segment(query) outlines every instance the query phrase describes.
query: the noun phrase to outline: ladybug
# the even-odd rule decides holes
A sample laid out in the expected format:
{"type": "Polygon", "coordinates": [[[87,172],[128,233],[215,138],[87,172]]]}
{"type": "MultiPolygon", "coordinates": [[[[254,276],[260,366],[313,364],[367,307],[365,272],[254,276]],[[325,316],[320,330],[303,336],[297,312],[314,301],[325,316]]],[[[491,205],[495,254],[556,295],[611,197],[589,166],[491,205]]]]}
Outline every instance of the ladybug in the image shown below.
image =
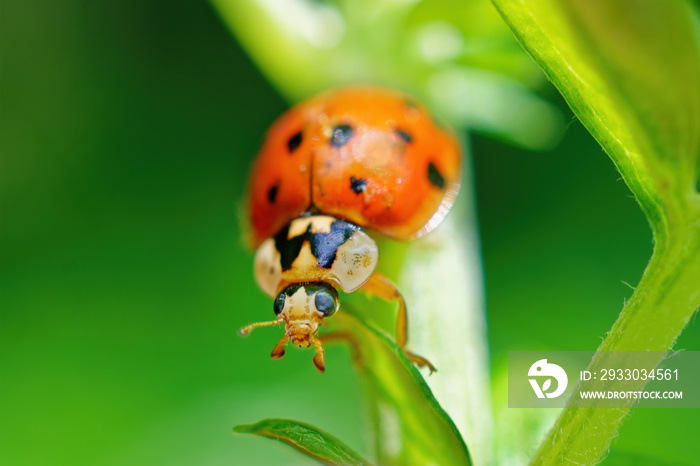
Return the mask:
{"type": "MultiPolygon", "coordinates": [[[[290,109],[273,124],[251,171],[248,203],[253,245],[257,248],[254,267],[256,281],[264,292],[274,298],[275,321],[252,323],[241,329],[240,335],[248,335],[254,328],[285,323],[285,333],[272,352],[272,359],[282,358],[286,343],[315,348],[314,365],[322,373],[325,369],[323,344],[316,333],[322,320],[338,311],[340,305],[338,287],[347,294],[358,290],[398,303],[397,342],[402,349],[406,346],[407,324],[406,304],[397,287],[386,277],[376,271],[380,253],[376,243],[363,229],[369,229],[396,240],[411,240],[430,232],[442,221],[455,201],[461,177],[461,152],[456,138],[436,125],[426,109],[400,93],[376,88],[350,88],[321,94],[290,109]]],[[[434,367],[422,357],[406,352],[410,360],[433,371],[434,367]]]]}

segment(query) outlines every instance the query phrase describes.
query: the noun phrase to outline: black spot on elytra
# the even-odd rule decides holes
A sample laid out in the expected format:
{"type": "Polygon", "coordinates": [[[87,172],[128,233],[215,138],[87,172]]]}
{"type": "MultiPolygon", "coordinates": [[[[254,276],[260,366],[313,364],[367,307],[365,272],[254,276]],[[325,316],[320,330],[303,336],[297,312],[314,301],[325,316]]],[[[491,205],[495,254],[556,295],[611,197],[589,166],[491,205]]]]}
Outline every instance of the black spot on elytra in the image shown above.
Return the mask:
{"type": "Polygon", "coordinates": [[[334,127],[332,137],[330,141],[331,145],[336,147],[340,147],[347,143],[353,134],[353,128],[346,124],[345,124],[334,127]]]}
{"type": "Polygon", "coordinates": [[[300,131],[292,136],[288,141],[287,145],[290,152],[291,153],[293,153],[300,145],[302,141],[302,132],[300,131]]]}
{"type": "Polygon", "coordinates": [[[412,142],[412,136],[407,132],[403,130],[397,128],[396,132],[399,137],[405,142],[408,144],[412,142]]]}
{"type": "Polygon", "coordinates": [[[352,176],[351,175],[350,180],[351,189],[354,193],[359,194],[365,191],[366,187],[367,180],[366,180],[362,178],[356,178],[352,176]]]}
{"type": "Polygon", "coordinates": [[[355,231],[359,230],[359,227],[342,220],[337,220],[331,224],[330,232],[326,233],[312,233],[310,224],[305,232],[292,238],[288,238],[289,230],[289,224],[274,236],[275,247],[280,254],[280,263],[283,271],[289,270],[301,251],[304,242],[309,241],[313,256],[317,258],[319,267],[327,268],[331,268],[337,253],[337,249],[349,239],[355,231]]]}
{"type": "Polygon", "coordinates": [[[273,185],[268,191],[267,196],[270,203],[274,203],[276,199],[278,192],[278,185],[273,185]]]}
{"type": "Polygon", "coordinates": [[[439,188],[443,188],[445,184],[445,181],[443,176],[431,161],[428,166],[427,173],[428,179],[430,183],[439,188]]]}

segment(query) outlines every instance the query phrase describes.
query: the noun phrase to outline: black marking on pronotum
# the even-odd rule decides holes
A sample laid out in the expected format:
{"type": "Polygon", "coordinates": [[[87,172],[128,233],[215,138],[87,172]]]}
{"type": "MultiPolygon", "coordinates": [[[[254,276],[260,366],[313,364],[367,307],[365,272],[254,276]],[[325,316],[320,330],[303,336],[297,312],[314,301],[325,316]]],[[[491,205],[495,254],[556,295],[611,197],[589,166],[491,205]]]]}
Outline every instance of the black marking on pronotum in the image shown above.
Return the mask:
{"type": "Polygon", "coordinates": [[[366,189],[367,180],[362,178],[356,178],[352,176],[350,178],[350,183],[351,189],[354,193],[359,194],[365,191],[366,189]]]}
{"type": "Polygon", "coordinates": [[[293,153],[300,145],[302,141],[302,132],[300,131],[289,138],[287,145],[290,152],[291,153],[293,153]]]}
{"type": "Polygon", "coordinates": [[[274,203],[276,199],[278,192],[278,185],[273,185],[268,191],[267,196],[270,203],[274,203]]]}
{"type": "Polygon", "coordinates": [[[325,268],[331,268],[335,260],[338,248],[343,244],[351,237],[353,233],[359,229],[358,227],[342,220],[337,220],[331,224],[330,233],[316,233],[311,235],[311,252],[318,260],[318,266],[325,268]]]}
{"type": "Polygon", "coordinates": [[[288,225],[278,232],[274,237],[275,247],[280,254],[280,263],[283,271],[291,268],[294,261],[299,256],[303,243],[311,236],[311,225],[310,223],[306,231],[306,232],[292,238],[288,238],[290,224],[288,225]]]}
{"type": "Polygon", "coordinates": [[[345,124],[334,127],[332,137],[330,141],[331,145],[336,147],[340,147],[347,143],[353,134],[353,128],[346,124],[345,124]]]}
{"type": "Polygon", "coordinates": [[[430,183],[439,188],[443,188],[445,184],[445,181],[443,176],[431,161],[428,166],[427,173],[428,179],[430,183]]]}
{"type": "Polygon", "coordinates": [[[292,238],[288,238],[289,230],[289,224],[274,236],[275,247],[280,254],[280,263],[283,271],[289,270],[301,251],[304,242],[310,242],[311,252],[318,262],[318,267],[331,268],[335,260],[337,251],[340,246],[346,242],[359,227],[342,220],[337,220],[331,224],[330,232],[326,233],[320,232],[316,233],[312,233],[312,226],[311,222],[305,232],[292,238]]]}
{"type": "Polygon", "coordinates": [[[405,130],[397,129],[396,132],[399,137],[405,142],[408,144],[412,142],[412,136],[407,132],[405,130]]]}

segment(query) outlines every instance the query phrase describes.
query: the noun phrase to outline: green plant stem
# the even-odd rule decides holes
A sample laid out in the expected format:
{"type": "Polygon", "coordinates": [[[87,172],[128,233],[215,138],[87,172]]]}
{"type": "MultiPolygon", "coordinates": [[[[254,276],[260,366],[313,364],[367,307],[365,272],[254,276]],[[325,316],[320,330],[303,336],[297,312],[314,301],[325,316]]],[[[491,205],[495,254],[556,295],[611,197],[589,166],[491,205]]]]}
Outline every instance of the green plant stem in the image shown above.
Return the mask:
{"type": "Polygon", "coordinates": [[[410,244],[399,278],[400,288],[409,304],[409,349],[428,358],[438,369],[438,373],[426,377],[426,381],[440,403],[453,420],[468,443],[475,464],[489,464],[493,459],[492,443],[493,425],[489,387],[488,345],[483,304],[481,270],[479,262],[475,215],[473,211],[470,186],[465,186],[460,194],[460,199],[444,222],[432,233],[410,244]]]}
{"type": "MultiPolygon", "coordinates": [[[[661,239],[656,244],[653,255],[634,294],[624,307],[618,319],[597,351],[660,351],[655,367],[662,361],[664,352],[670,349],[700,304],[700,210],[697,195],[693,194],[691,206],[694,215],[687,215],[682,227],[660,233],[655,236],[661,239]]],[[[578,400],[572,398],[532,459],[532,465],[594,464],[602,460],[612,440],[631,408],[632,400],[619,409],[593,408],[577,408],[578,400]]],[[[589,366],[590,372],[600,371],[606,360],[604,353],[598,353],[589,366]]],[[[629,386],[629,390],[641,390],[646,382],[639,381],[629,386]]],[[[586,390],[584,383],[581,389],[586,390]]]]}

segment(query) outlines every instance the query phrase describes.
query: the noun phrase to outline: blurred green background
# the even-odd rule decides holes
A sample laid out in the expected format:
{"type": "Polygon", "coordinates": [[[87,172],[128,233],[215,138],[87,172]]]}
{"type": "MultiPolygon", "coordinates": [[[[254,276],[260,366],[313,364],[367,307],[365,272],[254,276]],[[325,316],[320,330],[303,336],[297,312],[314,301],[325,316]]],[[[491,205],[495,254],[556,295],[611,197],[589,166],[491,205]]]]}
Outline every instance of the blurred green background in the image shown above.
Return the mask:
{"type": "MultiPolygon", "coordinates": [[[[271,302],[254,286],[251,254],[240,241],[239,204],[245,188],[247,170],[268,126],[287,105],[262,77],[208,4],[197,2],[134,1],[90,2],[64,0],[51,3],[28,0],[2,3],[1,54],[2,233],[1,242],[1,463],[7,465],[195,465],[307,463],[306,459],[283,446],[261,439],[232,435],[231,426],[270,417],[288,417],[315,424],[363,451],[358,392],[347,349],[333,346],[328,350],[329,371],[322,376],[310,365],[310,354],[292,349],[283,361],[271,361],[268,353],[280,335],[263,331],[245,340],[235,334],[240,325],[272,317],[271,302]]],[[[631,290],[624,282],[635,285],[651,253],[651,237],[646,220],[604,152],[573,117],[552,87],[541,92],[559,106],[570,121],[561,144],[547,152],[527,152],[478,135],[472,138],[475,187],[480,221],[493,375],[497,379],[509,350],[593,350],[613,323],[631,290]]],[[[613,444],[610,459],[640,455],[676,464],[696,463],[699,410],[634,410],[613,444]]],[[[700,328],[695,318],[675,348],[700,351],[700,328]]]]}

